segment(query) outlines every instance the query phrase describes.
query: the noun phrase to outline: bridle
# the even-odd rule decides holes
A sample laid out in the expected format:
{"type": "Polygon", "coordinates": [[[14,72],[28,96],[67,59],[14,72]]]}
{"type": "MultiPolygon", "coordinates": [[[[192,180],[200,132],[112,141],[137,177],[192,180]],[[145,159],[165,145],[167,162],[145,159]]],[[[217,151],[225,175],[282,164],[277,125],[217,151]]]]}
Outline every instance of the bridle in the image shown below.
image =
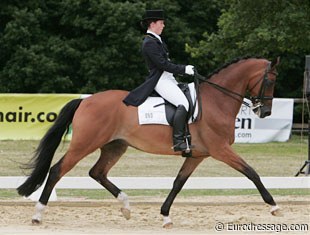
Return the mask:
{"type": "Polygon", "coordinates": [[[257,85],[258,85],[261,80],[263,80],[261,84],[261,86],[259,92],[257,96],[251,96],[250,99],[255,106],[256,107],[252,107],[253,109],[264,106],[264,101],[273,99],[273,96],[265,96],[265,94],[266,90],[269,86],[274,85],[275,81],[273,81],[268,78],[268,74],[272,74],[276,76],[279,74],[275,71],[271,71],[271,62],[269,62],[266,69],[264,74],[263,77],[258,80],[250,89],[248,89],[250,93],[257,85]]]}
{"type": "Polygon", "coordinates": [[[267,88],[275,83],[275,81],[273,81],[268,78],[268,74],[278,75],[279,74],[275,71],[271,71],[271,62],[269,62],[265,71],[264,75],[249,89],[247,89],[251,92],[261,81],[261,86],[259,92],[257,96],[250,96],[249,98],[254,106],[252,108],[251,106],[248,102],[244,101],[245,96],[242,95],[236,92],[230,90],[217,84],[212,82],[208,79],[205,77],[201,75],[196,71],[195,72],[195,77],[196,79],[207,83],[213,87],[234,99],[235,99],[247,106],[253,109],[256,109],[260,107],[264,106],[264,102],[267,100],[272,100],[274,96],[265,96],[265,93],[267,88]]]}

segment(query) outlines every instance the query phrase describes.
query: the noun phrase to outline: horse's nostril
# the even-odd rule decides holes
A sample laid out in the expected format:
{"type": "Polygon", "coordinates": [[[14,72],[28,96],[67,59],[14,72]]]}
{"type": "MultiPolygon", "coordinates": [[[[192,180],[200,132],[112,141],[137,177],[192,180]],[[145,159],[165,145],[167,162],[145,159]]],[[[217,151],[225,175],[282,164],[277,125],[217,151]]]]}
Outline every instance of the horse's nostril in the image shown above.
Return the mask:
{"type": "Polygon", "coordinates": [[[271,111],[264,111],[266,112],[262,112],[260,117],[263,118],[271,115],[271,111]]]}

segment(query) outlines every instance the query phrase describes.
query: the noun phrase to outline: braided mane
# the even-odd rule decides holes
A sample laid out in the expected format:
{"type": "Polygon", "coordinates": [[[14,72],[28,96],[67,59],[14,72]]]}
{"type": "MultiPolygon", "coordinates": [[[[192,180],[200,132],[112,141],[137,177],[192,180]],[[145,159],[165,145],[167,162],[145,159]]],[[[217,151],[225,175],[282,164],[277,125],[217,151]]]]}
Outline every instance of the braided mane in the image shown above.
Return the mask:
{"type": "Polygon", "coordinates": [[[252,58],[257,59],[261,59],[264,57],[256,56],[246,56],[242,57],[238,57],[234,59],[229,62],[226,63],[212,72],[207,75],[207,79],[211,78],[214,75],[220,72],[221,70],[226,68],[231,65],[240,61],[241,60],[254,59],[252,58]]]}

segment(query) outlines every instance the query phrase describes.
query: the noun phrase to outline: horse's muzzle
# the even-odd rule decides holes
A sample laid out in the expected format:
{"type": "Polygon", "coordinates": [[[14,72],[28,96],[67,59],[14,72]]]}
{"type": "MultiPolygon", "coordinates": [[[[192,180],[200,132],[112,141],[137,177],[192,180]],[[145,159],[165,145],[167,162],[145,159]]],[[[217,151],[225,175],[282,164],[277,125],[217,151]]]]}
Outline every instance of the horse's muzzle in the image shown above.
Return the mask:
{"type": "Polygon", "coordinates": [[[253,112],[260,118],[264,118],[271,115],[271,107],[265,106],[260,106],[258,107],[253,109],[253,112]]]}
{"type": "Polygon", "coordinates": [[[260,118],[264,118],[271,115],[271,107],[267,106],[263,106],[262,108],[261,106],[261,113],[260,118]]]}

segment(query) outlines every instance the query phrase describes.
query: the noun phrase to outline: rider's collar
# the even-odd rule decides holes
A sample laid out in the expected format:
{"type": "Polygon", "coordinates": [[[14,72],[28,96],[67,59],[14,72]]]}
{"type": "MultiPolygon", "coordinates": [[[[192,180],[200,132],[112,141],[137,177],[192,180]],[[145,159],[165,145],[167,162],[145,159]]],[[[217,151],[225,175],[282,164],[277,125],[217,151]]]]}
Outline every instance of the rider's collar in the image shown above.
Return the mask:
{"type": "Polygon", "coordinates": [[[150,34],[154,36],[161,42],[162,42],[161,37],[155,33],[150,30],[147,30],[147,34],[150,34]]]}

